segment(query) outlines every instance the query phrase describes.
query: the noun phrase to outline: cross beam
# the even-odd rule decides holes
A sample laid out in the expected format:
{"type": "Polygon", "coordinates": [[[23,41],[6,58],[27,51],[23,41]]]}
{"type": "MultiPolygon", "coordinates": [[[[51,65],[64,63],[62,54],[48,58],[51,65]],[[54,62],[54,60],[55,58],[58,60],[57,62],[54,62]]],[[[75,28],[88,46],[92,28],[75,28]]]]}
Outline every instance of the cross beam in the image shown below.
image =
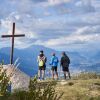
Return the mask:
{"type": "Polygon", "coordinates": [[[4,35],[0,36],[3,38],[7,38],[12,37],[12,44],[11,51],[10,60],[10,64],[13,64],[13,60],[14,50],[14,38],[17,37],[24,37],[25,35],[26,34],[21,34],[15,35],[15,23],[13,23],[13,26],[12,35],[4,35]]]}
{"type": "MultiPolygon", "coordinates": [[[[2,38],[7,38],[12,37],[12,35],[2,35],[2,38]]],[[[22,37],[26,35],[22,34],[20,35],[14,35],[14,37],[22,37]]]]}

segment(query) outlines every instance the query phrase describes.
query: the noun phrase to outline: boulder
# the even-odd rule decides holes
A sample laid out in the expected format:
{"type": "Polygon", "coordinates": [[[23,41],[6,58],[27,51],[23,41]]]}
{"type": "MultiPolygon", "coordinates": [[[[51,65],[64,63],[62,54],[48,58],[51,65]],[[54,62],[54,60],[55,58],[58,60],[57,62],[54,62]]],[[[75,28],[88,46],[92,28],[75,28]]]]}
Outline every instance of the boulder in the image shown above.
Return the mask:
{"type": "Polygon", "coordinates": [[[19,69],[20,68],[17,68],[13,65],[3,65],[3,68],[6,69],[7,76],[10,76],[11,86],[12,91],[19,89],[18,90],[20,89],[21,90],[28,90],[29,85],[30,81],[30,77],[19,69]]]}

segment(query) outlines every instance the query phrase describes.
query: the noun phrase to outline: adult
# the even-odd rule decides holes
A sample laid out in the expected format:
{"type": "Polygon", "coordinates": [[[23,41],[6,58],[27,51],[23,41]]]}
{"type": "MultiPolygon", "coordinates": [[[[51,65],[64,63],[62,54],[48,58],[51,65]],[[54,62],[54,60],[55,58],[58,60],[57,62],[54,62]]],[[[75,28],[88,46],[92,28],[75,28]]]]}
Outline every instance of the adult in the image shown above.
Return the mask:
{"type": "Polygon", "coordinates": [[[70,60],[66,53],[64,52],[62,52],[62,57],[61,58],[60,65],[62,68],[64,75],[64,79],[66,79],[66,75],[68,72],[69,79],[71,79],[69,68],[70,60]]]}
{"type": "Polygon", "coordinates": [[[58,58],[55,53],[53,53],[51,58],[50,62],[52,73],[52,78],[54,79],[55,74],[56,76],[57,80],[58,78],[58,74],[57,69],[59,60],[58,59],[58,58]]]}
{"type": "Polygon", "coordinates": [[[44,54],[43,50],[41,50],[39,55],[37,59],[39,68],[38,69],[38,77],[41,81],[41,79],[44,80],[45,75],[46,63],[47,59],[44,54]]]}

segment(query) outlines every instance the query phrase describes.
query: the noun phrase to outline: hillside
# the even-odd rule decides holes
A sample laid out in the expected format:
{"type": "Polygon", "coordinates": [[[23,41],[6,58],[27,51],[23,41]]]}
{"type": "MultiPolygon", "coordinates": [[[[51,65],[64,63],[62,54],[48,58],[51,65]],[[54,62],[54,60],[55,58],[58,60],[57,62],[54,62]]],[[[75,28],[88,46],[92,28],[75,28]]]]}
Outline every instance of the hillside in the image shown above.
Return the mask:
{"type": "Polygon", "coordinates": [[[64,94],[61,99],[62,100],[100,100],[100,79],[90,79],[88,80],[70,80],[66,81],[58,82],[57,88],[57,92],[59,93],[64,92],[64,94]]]}
{"type": "MultiPolygon", "coordinates": [[[[33,45],[29,47],[24,49],[16,49],[15,47],[14,52],[14,61],[18,58],[19,58],[19,62],[20,64],[19,69],[23,71],[30,76],[32,76],[36,74],[37,74],[38,66],[36,62],[37,61],[37,57],[39,53],[39,52],[41,49],[44,50],[45,54],[48,59],[47,60],[47,67],[49,67],[49,62],[51,55],[52,52],[56,52],[56,53],[60,60],[61,55],[61,51],[58,51],[48,48],[38,45],[33,45]]],[[[100,67],[100,63],[96,63],[95,61],[95,63],[90,60],[92,60],[90,57],[90,59],[85,56],[84,55],[77,52],[68,52],[67,50],[67,53],[68,55],[71,60],[71,62],[70,66],[71,72],[75,72],[76,73],[82,71],[91,71],[98,72],[96,71],[100,72],[100,68],[98,67],[99,65],[100,67]],[[98,65],[97,68],[96,65],[98,65]]],[[[10,49],[10,48],[8,47],[0,49],[0,63],[2,59],[4,60],[5,64],[9,64],[10,53],[10,49]]],[[[94,59],[93,56],[92,58],[94,59]]],[[[98,60],[99,62],[99,59],[98,60]]]]}

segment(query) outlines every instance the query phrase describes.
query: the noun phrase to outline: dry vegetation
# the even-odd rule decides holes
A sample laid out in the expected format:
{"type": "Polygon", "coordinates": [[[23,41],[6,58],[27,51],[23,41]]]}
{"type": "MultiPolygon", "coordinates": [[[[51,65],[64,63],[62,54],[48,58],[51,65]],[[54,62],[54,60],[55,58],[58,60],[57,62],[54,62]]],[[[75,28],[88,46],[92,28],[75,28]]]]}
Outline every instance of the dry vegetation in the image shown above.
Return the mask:
{"type": "Polygon", "coordinates": [[[43,81],[38,82],[36,77],[30,81],[29,91],[15,91],[14,93],[10,93],[7,91],[7,87],[9,82],[9,78],[6,75],[5,71],[2,71],[2,66],[1,64],[0,71],[0,100],[100,100],[100,75],[98,75],[94,73],[82,73],[79,75],[74,76],[71,80],[61,81],[63,80],[55,81],[48,80],[41,82],[43,81]]]}
{"type": "Polygon", "coordinates": [[[57,86],[57,90],[60,94],[60,92],[64,92],[64,94],[61,99],[62,100],[100,100],[100,76],[93,73],[83,74],[83,73],[77,77],[75,77],[71,80],[63,81],[59,81],[57,86]],[[92,76],[94,77],[91,77],[92,76]]]}

